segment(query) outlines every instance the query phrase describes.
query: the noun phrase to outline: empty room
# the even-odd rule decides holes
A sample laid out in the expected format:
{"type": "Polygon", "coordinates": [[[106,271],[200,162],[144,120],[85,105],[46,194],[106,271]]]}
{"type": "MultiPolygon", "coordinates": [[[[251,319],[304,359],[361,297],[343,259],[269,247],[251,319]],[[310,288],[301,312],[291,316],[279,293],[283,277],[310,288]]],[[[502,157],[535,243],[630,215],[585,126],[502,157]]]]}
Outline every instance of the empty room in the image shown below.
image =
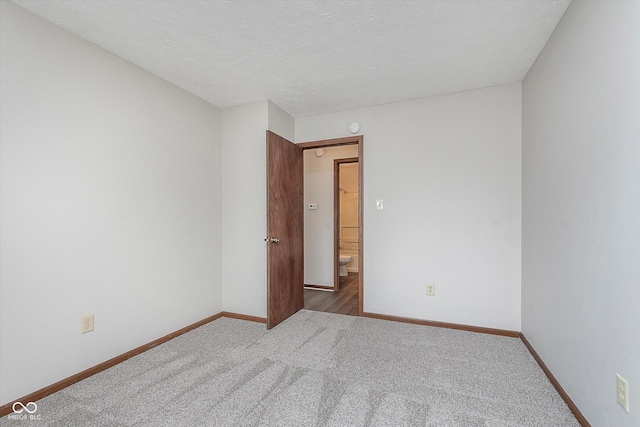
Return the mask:
{"type": "Polygon", "coordinates": [[[640,426],[640,0],[354,0],[338,1],[184,0],[0,0],[0,425],[113,426],[640,426]]]}

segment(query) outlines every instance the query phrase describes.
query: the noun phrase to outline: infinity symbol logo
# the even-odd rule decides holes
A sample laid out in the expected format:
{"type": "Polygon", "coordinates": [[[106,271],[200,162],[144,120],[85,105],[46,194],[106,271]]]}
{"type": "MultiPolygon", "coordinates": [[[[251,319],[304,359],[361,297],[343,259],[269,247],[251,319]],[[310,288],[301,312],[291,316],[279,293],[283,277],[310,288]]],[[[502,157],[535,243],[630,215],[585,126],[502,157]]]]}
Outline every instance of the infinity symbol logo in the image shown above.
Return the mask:
{"type": "Polygon", "coordinates": [[[20,402],[15,402],[12,407],[14,413],[21,413],[24,411],[28,412],[30,414],[34,414],[37,410],[37,406],[35,402],[30,402],[25,405],[20,402]],[[29,409],[32,407],[34,409],[29,409]],[[15,408],[18,407],[18,409],[15,408]]]}

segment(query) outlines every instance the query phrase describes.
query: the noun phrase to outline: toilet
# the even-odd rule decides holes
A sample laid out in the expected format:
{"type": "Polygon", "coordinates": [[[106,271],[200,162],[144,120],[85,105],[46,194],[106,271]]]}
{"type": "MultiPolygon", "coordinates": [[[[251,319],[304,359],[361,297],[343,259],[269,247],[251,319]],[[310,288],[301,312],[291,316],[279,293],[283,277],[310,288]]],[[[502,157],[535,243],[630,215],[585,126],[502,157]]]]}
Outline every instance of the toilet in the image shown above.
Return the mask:
{"type": "Polygon", "coordinates": [[[352,257],[347,255],[340,255],[339,258],[339,276],[344,277],[344,276],[348,276],[348,272],[346,266],[352,261],[352,257]]]}

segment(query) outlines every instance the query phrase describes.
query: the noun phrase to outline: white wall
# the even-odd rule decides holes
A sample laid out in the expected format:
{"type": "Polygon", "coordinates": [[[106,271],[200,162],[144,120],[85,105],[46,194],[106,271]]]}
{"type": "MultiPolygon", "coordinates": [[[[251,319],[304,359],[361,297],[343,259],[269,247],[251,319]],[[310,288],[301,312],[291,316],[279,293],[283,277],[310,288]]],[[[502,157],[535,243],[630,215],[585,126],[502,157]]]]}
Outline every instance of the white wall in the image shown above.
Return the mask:
{"type": "Polygon", "coordinates": [[[295,142],[295,122],[294,118],[275,104],[269,101],[268,104],[268,129],[282,137],[292,142],[295,142]]]}
{"type": "Polygon", "coordinates": [[[341,158],[358,157],[358,149],[357,145],[338,147],[326,148],[322,157],[316,157],[315,150],[305,150],[303,154],[304,158],[304,199],[305,203],[304,226],[304,284],[334,286],[334,160],[341,158]],[[318,209],[312,210],[308,209],[308,203],[316,203],[318,209]]]}
{"type": "Polygon", "coordinates": [[[524,81],[523,88],[523,263],[522,331],[582,412],[593,426],[640,426],[640,229],[640,60],[640,2],[595,2],[573,1],[524,81]],[[616,372],[630,382],[631,413],[627,414],[616,402],[616,372]]]}
{"type": "Polygon", "coordinates": [[[0,404],[3,404],[221,311],[220,110],[125,61],[3,0],[1,4],[0,89],[0,189],[1,264],[0,273],[0,404]],[[95,332],[80,335],[80,316],[95,314],[95,332]]]}
{"type": "Polygon", "coordinates": [[[266,245],[264,241],[266,233],[266,132],[268,125],[268,101],[255,103],[222,110],[222,156],[223,160],[222,175],[222,206],[223,218],[222,225],[223,247],[222,261],[223,269],[223,302],[225,311],[262,317],[266,317],[266,245]]]}
{"type": "Polygon", "coordinates": [[[370,312],[520,331],[520,223],[521,153],[521,84],[507,85],[429,98],[353,110],[332,114],[296,119],[296,140],[303,141],[347,136],[348,123],[360,121],[364,142],[364,310],[370,312]],[[436,283],[436,297],[426,297],[426,283],[436,283]],[[384,211],[375,211],[375,199],[384,199],[384,211]]]}
{"type": "Polygon", "coordinates": [[[222,255],[223,275],[223,290],[224,310],[237,313],[261,317],[267,317],[266,296],[266,244],[264,240],[266,236],[266,129],[271,130],[292,141],[294,137],[294,122],[292,117],[270,101],[260,102],[222,110],[222,156],[223,160],[222,197],[222,231],[224,251],[222,255]]]}

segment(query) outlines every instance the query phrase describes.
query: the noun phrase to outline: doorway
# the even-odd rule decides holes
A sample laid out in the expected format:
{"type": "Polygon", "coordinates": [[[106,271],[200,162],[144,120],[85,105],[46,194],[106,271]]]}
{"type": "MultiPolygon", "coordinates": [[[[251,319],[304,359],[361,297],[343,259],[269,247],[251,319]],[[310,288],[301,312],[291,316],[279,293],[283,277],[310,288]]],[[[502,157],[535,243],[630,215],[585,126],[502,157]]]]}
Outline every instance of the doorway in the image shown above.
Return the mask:
{"type": "Polygon", "coordinates": [[[305,176],[311,183],[305,183],[305,207],[306,211],[305,226],[305,275],[304,308],[312,310],[351,315],[362,315],[364,280],[363,276],[362,237],[362,200],[363,196],[362,187],[362,136],[297,144],[305,150],[305,176]],[[341,206],[344,207],[347,202],[348,225],[344,223],[345,218],[340,219],[341,206]],[[326,196],[320,196],[316,204],[319,182],[325,187],[319,191],[326,196]],[[348,258],[350,262],[340,268],[340,255],[344,260],[348,258]],[[341,177],[351,178],[351,183],[341,183],[341,177]],[[323,178],[318,177],[319,172],[323,178]]]}
{"type": "Polygon", "coordinates": [[[358,315],[359,290],[358,285],[358,231],[359,227],[358,214],[358,168],[357,145],[305,151],[303,156],[305,213],[304,218],[304,281],[305,285],[304,300],[304,307],[311,310],[341,314],[358,315]]]}
{"type": "Polygon", "coordinates": [[[357,136],[295,144],[267,130],[267,236],[265,240],[267,244],[267,329],[274,327],[304,307],[304,274],[303,221],[303,153],[306,150],[352,145],[356,145],[359,159],[358,184],[359,201],[358,212],[359,221],[358,242],[359,253],[358,264],[359,273],[358,282],[358,315],[363,316],[363,267],[364,263],[363,244],[363,136],[357,136]]]}
{"type": "Polygon", "coordinates": [[[352,282],[354,277],[357,279],[359,271],[358,266],[359,249],[358,244],[359,219],[358,212],[359,201],[358,176],[359,162],[357,157],[337,159],[334,160],[334,183],[333,187],[334,199],[334,291],[339,291],[352,282]]]}

